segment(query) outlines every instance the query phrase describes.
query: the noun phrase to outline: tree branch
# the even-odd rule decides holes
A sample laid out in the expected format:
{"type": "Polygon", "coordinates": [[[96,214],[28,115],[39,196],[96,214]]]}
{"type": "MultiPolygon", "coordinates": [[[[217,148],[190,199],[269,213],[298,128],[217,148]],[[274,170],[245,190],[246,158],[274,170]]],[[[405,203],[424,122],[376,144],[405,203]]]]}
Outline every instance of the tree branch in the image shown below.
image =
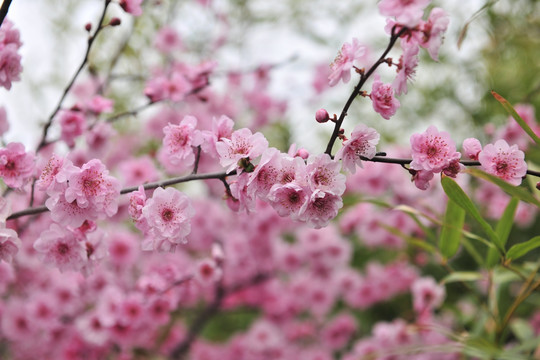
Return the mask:
{"type": "Polygon", "coordinates": [[[331,152],[336,139],[338,138],[340,128],[346,116],[348,111],[354,100],[359,93],[362,87],[370,76],[375,72],[379,65],[385,63],[385,58],[392,48],[399,37],[409,30],[408,28],[404,27],[396,34],[394,34],[395,28],[394,28],[389,43],[387,47],[383,53],[374,65],[364,74],[362,74],[358,83],[349,97],[338,119],[335,123],[334,129],[325,151],[328,155],[332,156],[331,152]]]}
{"type": "Polygon", "coordinates": [[[0,9],[0,28],[2,24],[8,13],[12,0],[4,0],[0,9]]]}

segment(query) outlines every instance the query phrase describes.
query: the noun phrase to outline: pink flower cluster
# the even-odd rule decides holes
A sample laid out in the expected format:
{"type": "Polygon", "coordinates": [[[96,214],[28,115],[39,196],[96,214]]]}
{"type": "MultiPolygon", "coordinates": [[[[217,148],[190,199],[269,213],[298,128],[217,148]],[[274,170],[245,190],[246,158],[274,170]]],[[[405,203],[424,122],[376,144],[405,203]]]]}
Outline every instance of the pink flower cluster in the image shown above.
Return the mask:
{"type": "Polygon", "coordinates": [[[22,72],[21,57],[18,51],[22,44],[20,40],[20,35],[18,30],[14,28],[13,23],[6,19],[2,24],[0,31],[0,86],[10,90],[13,83],[11,82],[20,80],[20,73],[22,72]]]}
{"type": "Polygon", "coordinates": [[[260,134],[253,134],[247,129],[242,129],[233,133],[231,139],[223,139],[216,145],[219,153],[221,166],[228,166],[228,172],[236,169],[239,174],[238,178],[231,186],[232,204],[235,208],[250,211],[254,210],[256,198],[259,198],[271,204],[280,216],[288,216],[295,220],[304,221],[317,228],[326,226],[331,219],[335,217],[342,206],[341,196],[345,189],[345,177],[340,173],[341,165],[326,154],[311,156],[307,159],[307,163],[298,155],[291,156],[280,152],[274,148],[267,148],[267,140],[260,134]],[[258,165],[254,166],[252,162],[262,155],[258,165]]]}
{"type": "Polygon", "coordinates": [[[413,179],[417,187],[424,190],[429,187],[429,180],[433,179],[433,174],[443,172],[447,175],[455,177],[460,168],[459,161],[461,154],[456,151],[455,143],[451,140],[450,135],[446,132],[439,132],[436,127],[432,125],[424,133],[418,134],[413,134],[410,139],[412,154],[412,161],[409,167],[415,171],[413,175],[413,179]]]}
{"type": "Polygon", "coordinates": [[[0,176],[6,185],[13,188],[21,188],[28,183],[35,174],[35,155],[32,153],[26,152],[23,144],[19,143],[10,143],[4,148],[0,148],[0,176]]]}
{"type": "Polygon", "coordinates": [[[118,209],[118,204],[120,193],[120,182],[110,175],[104,164],[99,159],[93,159],[79,167],[73,165],[71,161],[53,155],[43,170],[36,185],[38,189],[46,192],[49,197],[45,204],[51,212],[51,216],[54,221],[62,225],[74,228],[81,226],[87,220],[103,219],[115,215],[118,209]]]}
{"type": "Polygon", "coordinates": [[[152,198],[147,199],[144,189],[141,185],[138,191],[132,193],[130,197],[130,203],[129,212],[136,225],[145,235],[145,239],[142,244],[143,250],[156,250],[173,252],[178,244],[182,244],[186,242],[186,236],[190,233],[191,229],[190,221],[194,214],[194,210],[190,199],[183,193],[171,187],[164,189],[160,187],[154,191],[152,198]]]}

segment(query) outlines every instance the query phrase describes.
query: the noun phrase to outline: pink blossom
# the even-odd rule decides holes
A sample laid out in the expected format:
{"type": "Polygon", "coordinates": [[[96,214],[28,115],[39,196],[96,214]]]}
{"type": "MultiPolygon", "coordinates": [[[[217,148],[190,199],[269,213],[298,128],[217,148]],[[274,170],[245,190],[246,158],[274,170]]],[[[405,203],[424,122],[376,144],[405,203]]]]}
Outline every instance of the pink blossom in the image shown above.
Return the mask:
{"type": "Polygon", "coordinates": [[[420,21],[423,15],[424,8],[428,5],[431,0],[381,0],[378,5],[380,13],[386,16],[394,16],[399,24],[404,25],[411,28],[417,25],[420,21]]]}
{"type": "Polygon", "coordinates": [[[0,136],[4,135],[9,129],[9,123],[7,117],[6,109],[4,107],[0,107],[0,136]]]}
{"type": "Polygon", "coordinates": [[[332,72],[328,78],[330,86],[335,86],[341,79],[345,84],[349,81],[351,76],[350,71],[352,68],[355,61],[363,59],[367,54],[367,48],[363,45],[360,44],[357,38],[353,38],[352,43],[345,43],[331,65],[330,66],[332,72]]]}
{"type": "Polygon", "coordinates": [[[141,231],[146,234],[149,230],[149,226],[146,219],[143,215],[142,210],[146,204],[146,194],[143,185],[140,185],[137,191],[135,191],[130,194],[128,212],[131,218],[135,223],[136,227],[141,231]]]}
{"type": "Polygon", "coordinates": [[[168,94],[169,81],[166,76],[161,75],[157,75],[149,79],[145,85],[144,92],[145,96],[148,97],[151,102],[157,102],[165,99],[168,97],[169,93],[168,94]]]}
{"type": "Polygon", "coordinates": [[[349,140],[344,141],[343,146],[336,154],[336,159],[338,160],[342,159],[343,167],[353,174],[356,172],[356,165],[362,167],[362,163],[360,157],[364,157],[370,159],[374,157],[376,153],[376,146],[379,142],[380,136],[375,129],[369,128],[363,124],[359,124],[354,129],[349,140]]]}
{"type": "Polygon", "coordinates": [[[337,160],[332,160],[328,154],[324,153],[319,155],[310,157],[307,162],[306,173],[307,171],[307,178],[309,186],[312,191],[317,189],[340,196],[344,193],[346,187],[345,183],[346,177],[340,173],[341,165],[337,160]]]}
{"type": "Polygon", "coordinates": [[[176,49],[180,49],[182,46],[182,42],[178,33],[175,29],[169,26],[165,26],[160,29],[154,41],[154,46],[161,52],[166,54],[170,53],[176,49]]]}
{"type": "Polygon", "coordinates": [[[157,188],[154,192],[152,198],[148,199],[142,210],[142,213],[148,224],[149,228],[149,234],[154,240],[154,245],[165,240],[171,243],[173,250],[177,243],[184,243],[186,237],[190,232],[191,228],[190,221],[194,214],[194,210],[188,197],[181,192],[171,187],[165,189],[161,188],[157,188]]]}
{"type": "Polygon", "coordinates": [[[259,164],[256,166],[254,171],[250,174],[250,178],[247,184],[252,192],[261,198],[265,198],[272,187],[278,180],[278,176],[282,166],[282,157],[284,156],[280,151],[275,148],[267,148],[262,155],[259,164]]]}
{"type": "Polygon", "coordinates": [[[56,224],[52,224],[49,229],[42,232],[40,236],[34,244],[34,249],[40,254],[44,262],[58,267],[60,271],[72,270],[79,271],[87,262],[86,250],[83,242],[78,239],[73,232],[56,224]]]}
{"type": "Polygon", "coordinates": [[[11,21],[5,18],[0,29],[0,47],[10,45],[10,44],[19,49],[22,45],[20,39],[20,35],[19,30],[16,29],[11,21]]]}
{"type": "Polygon", "coordinates": [[[207,153],[214,157],[218,157],[218,155],[216,147],[216,143],[224,138],[230,139],[233,132],[234,123],[232,119],[224,115],[223,115],[218,118],[213,118],[212,123],[212,130],[210,131],[206,130],[201,132],[203,137],[204,141],[201,146],[202,150],[207,153]]]}
{"type": "Polygon", "coordinates": [[[10,263],[12,262],[13,258],[21,247],[22,244],[17,234],[13,229],[5,228],[5,224],[0,227],[0,260],[10,263]]]}
{"type": "Polygon", "coordinates": [[[146,155],[138,158],[132,158],[122,162],[119,166],[120,171],[124,179],[124,184],[127,186],[133,186],[150,182],[156,181],[160,178],[157,170],[152,159],[146,155]]]}
{"type": "Polygon", "coordinates": [[[293,182],[286,184],[277,184],[273,186],[267,196],[267,200],[281,217],[289,216],[294,220],[298,219],[301,208],[306,203],[309,198],[309,191],[303,187],[293,182]]]}
{"type": "Polygon", "coordinates": [[[114,103],[114,101],[110,99],[97,95],[95,95],[89,100],[85,104],[85,108],[91,112],[96,114],[107,113],[112,112],[114,103]]]}
{"type": "Polygon", "coordinates": [[[340,314],[331,320],[322,330],[322,334],[321,334],[324,344],[331,349],[336,350],[340,349],[346,345],[355,332],[357,328],[356,322],[354,317],[348,314],[340,314]]]}
{"type": "Polygon", "coordinates": [[[407,92],[407,80],[412,79],[415,74],[415,70],[418,64],[418,57],[419,49],[418,45],[414,44],[407,44],[406,42],[402,42],[403,52],[399,60],[397,68],[397,75],[392,85],[395,89],[397,96],[407,92]]]}
{"type": "Polygon", "coordinates": [[[229,173],[236,169],[242,172],[243,168],[239,164],[240,160],[245,159],[249,161],[253,160],[262,154],[268,146],[268,142],[265,138],[264,135],[258,132],[254,134],[247,127],[233,132],[231,136],[231,139],[223,138],[215,145],[220,158],[220,163],[223,167],[227,167],[227,173],[229,173]]]}
{"type": "Polygon", "coordinates": [[[86,120],[84,115],[81,111],[71,110],[66,110],[61,112],[59,120],[61,128],[61,139],[65,141],[69,147],[75,147],[75,140],[78,136],[82,135],[86,128],[86,120]]]}
{"type": "Polygon", "coordinates": [[[193,86],[189,80],[187,79],[185,74],[179,71],[175,71],[170,77],[168,81],[166,90],[167,92],[167,98],[174,102],[178,102],[183,100],[187,96],[192,89],[193,91],[193,86]]]}
{"type": "Polygon", "coordinates": [[[343,206],[342,197],[331,193],[320,190],[315,190],[310,196],[308,200],[305,202],[300,210],[300,220],[307,222],[311,226],[318,229],[327,226],[330,220],[337,216],[339,209],[343,206]]]}
{"type": "Polygon", "coordinates": [[[491,174],[499,177],[513,185],[517,185],[521,184],[522,178],[526,175],[527,165],[524,159],[524,153],[518,149],[517,145],[509,146],[507,142],[501,139],[496,141],[495,144],[487,144],[478,156],[482,169],[491,174]]]}
{"type": "Polygon", "coordinates": [[[462,147],[465,154],[469,159],[474,160],[478,160],[478,156],[481,151],[482,151],[482,147],[480,142],[478,139],[474,138],[468,138],[463,141],[463,143],[462,147]]]}
{"type": "Polygon", "coordinates": [[[394,90],[390,84],[385,84],[380,81],[378,76],[376,76],[372,86],[372,91],[370,96],[374,110],[387,120],[396,113],[397,110],[400,106],[400,102],[394,96],[394,90]]]}
{"type": "Polygon", "coordinates": [[[142,0],[120,0],[120,5],[124,11],[131,14],[135,16],[139,16],[142,15],[142,11],[141,6],[142,0]]]}
{"type": "Polygon", "coordinates": [[[413,298],[413,308],[419,315],[426,311],[428,312],[440,306],[443,302],[446,294],[444,286],[437,284],[433,278],[429,277],[423,277],[415,280],[411,287],[411,290],[413,298]]]}
{"type": "Polygon", "coordinates": [[[411,168],[415,170],[425,170],[437,173],[440,172],[449,165],[452,161],[460,158],[461,154],[457,151],[454,143],[447,132],[439,132],[435,126],[431,125],[424,133],[418,134],[413,134],[410,139],[412,151],[412,157],[411,168]]]}
{"type": "Polygon", "coordinates": [[[222,275],[222,271],[213,260],[209,259],[204,259],[200,261],[196,264],[195,279],[203,285],[210,285],[214,283],[220,279],[222,275]]]}
{"type": "Polygon", "coordinates": [[[428,50],[428,52],[433,60],[438,61],[438,53],[443,39],[443,35],[447,28],[449,23],[449,18],[446,12],[440,8],[433,8],[426,23],[422,22],[421,30],[424,35],[420,44],[420,45],[428,50]]]}
{"type": "Polygon", "coordinates": [[[98,212],[102,213],[102,217],[109,216],[113,216],[117,211],[120,186],[119,181],[108,175],[108,171],[103,163],[97,159],[93,159],[86,163],[79,171],[75,171],[69,175],[69,185],[65,192],[65,198],[70,203],[76,201],[78,206],[82,208],[92,207],[98,212]]]}
{"type": "Polygon", "coordinates": [[[193,151],[193,147],[202,144],[202,137],[197,129],[197,119],[192,116],[186,116],[180,123],[179,125],[170,124],[163,129],[165,135],[163,141],[163,146],[160,150],[158,157],[165,162],[173,166],[176,165],[181,168],[185,168],[193,164],[195,160],[195,156],[193,151]]]}
{"type": "Polygon", "coordinates": [[[234,208],[230,208],[234,211],[246,211],[247,213],[251,213],[255,211],[256,203],[256,199],[254,191],[250,191],[248,187],[249,177],[249,173],[243,172],[237,176],[236,181],[230,184],[230,190],[231,194],[235,201],[234,208]]]}
{"type": "Polygon", "coordinates": [[[22,71],[21,61],[21,57],[17,51],[17,47],[13,45],[2,46],[0,45],[0,85],[10,91],[13,81],[20,81],[20,74],[22,71]]]}
{"type": "Polygon", "coordinates": [[[25,152],[24,144],[19,143],[10,143],[4,148],[0,148],[0,176],[4,181],[7,186],[14,188],[21,188],[26,184],[27,184],[34,174],[35,170],[35,158],[34,154],[25,152]]]}

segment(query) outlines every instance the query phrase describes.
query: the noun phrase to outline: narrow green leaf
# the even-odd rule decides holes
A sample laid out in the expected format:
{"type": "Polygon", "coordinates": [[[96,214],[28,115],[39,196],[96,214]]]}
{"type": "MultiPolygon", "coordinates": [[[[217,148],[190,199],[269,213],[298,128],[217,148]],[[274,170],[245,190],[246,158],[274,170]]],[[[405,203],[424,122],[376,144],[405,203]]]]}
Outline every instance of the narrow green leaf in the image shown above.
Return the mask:
{"type": "Polygon", "coordinates": [[[504,191],[510,195],[524,201],[535,205],[540,207],[540,201],[529,192],[524,187],[514,186],[499,178],[493,175],[487,173],[479,169],[468,168],[464,171],[474,176],[491,182],[500,187],[504,191]]]}
{"type": "Polygon", "coordinates": [[[473,281],[477,281],[483,279],[484,275],[478,272],[468,272],[462,271],[464,272],[454,272],[448,275],[444,278],[441,281],[442,284],[457,282],[473,281]]]}
{"type": "MultiPolygon", "coordinates": [[[[516,210],[519,202],[519,198],[513,197],[507,205],[503,214],[497,225],[495,230],[500,239],[503,246],[506,244],[509,235],[512,228],[516,210]]],[[[498,263],[500,258],[498,252],[493,249],[489,249],[487,257],[487,265],[491,267],[498,263]]]]}
{"type": "Polygon", "coordinates": [[[465,218],[465,210],[458,205],[453,201],[449,199],[447,206],[444,219],[444,223],[441,234],[439,245],[440,251],[445,258],[451,258],[458,250],[465,218]]]}
{"type": "MultiPolygon", "coordinates": [[[[485,263],[485,260],[483,256],[481,256],[474,246],[472,244],[467,237],[462,237],[461,242],[464,248],[469,254],[476,262],[476,263],[482,267],[484,267],[485,263]]],[[[489,245],[493,246],[490,242],[489,245]]]]}
{"type": "Polygon", "coordinates": [[[537,145],[540,145],[540,139],[528,125],[519,115],[515,110],[513,106],[503,97],[494,91],[490,91],[495,98],[516,121],[520,126],[533,140],[537,145]]]}
{"type": "Polygon", "coordinates": [[[513,260],[514,260],[525,255],[530,251],[536,248],[540,247],[540,236],[537,236],[525,242],[518,244],[515,245],[510,248],[507,254],[507,258],[513,260]]]}
{"type": "Polygon", "coordinates": [[[498,236],[492,228],[483,218],[471,200],[454,180],[449,177],[443,177],[441,181],[444,190],[448,197],[465,210],[469,215],[475,219],[492,242],[503,254],[505,249],[502,245],[498,236]]]}

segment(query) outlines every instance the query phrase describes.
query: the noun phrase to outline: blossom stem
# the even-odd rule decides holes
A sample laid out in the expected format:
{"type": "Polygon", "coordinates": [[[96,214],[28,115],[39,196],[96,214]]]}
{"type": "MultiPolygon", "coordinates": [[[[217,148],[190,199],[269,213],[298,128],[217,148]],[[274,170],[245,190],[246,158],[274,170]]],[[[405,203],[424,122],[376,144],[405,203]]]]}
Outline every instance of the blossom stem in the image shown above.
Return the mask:
{"type": "Polygon", "coordinates": [[[36,153],[48,144],[47,139],[48,132],[54,118],[61,108],[64,101],[67,95],[73,86],[76,80],[88,62],[89,56],[90,51],[95,40],[100,31],[106,27],[102,26],[105,16],[108,7],[110,3],[110,0],[104,0],[104,7],[96,29],[94,33],[88,38],[86,51],[83,59],[81,63],[69,82],[59,100],[55,108],[49,117],[47,121],[43,127],[43,131],[41,139],[39,144],[36,150],[36,153]]]}
{"type": "MultiPolygon", "coordinates": [[[[226,183],[225,179],[229,176],[236,175],[235,171],[228,173],[223,172],[217,173],[193,174],[182,177],[173,178],[151,183],[144,184],[143,186],[145,190],[155,189],[159,187],[165,187],[185,182],[199,180],[218,179],[225,183],[226,183]]],[[[31,207],[21,211],[11,214],[6,220],[10,220],[30,215],[34,215],[49,211],[49,209],[45,206],[40,206],[38,207],[31,207]]],[[[138,186],[121,189],[120,194],[127,194],[138,190],[138,186]]]]}
{"type": "MultiPolygon", "coordinates": [[[[401,158],[392,158],[381,156],[376,156],[370,159],[363,157],[359,157],[364,161],[376,162],[381,163],[390,163],[394,164],[407,165],[411,163],[413,159],[401,158]]],[[[479,161],[465,160],[460,160],[460,163],[466,166],[479,166],[481,165],[479,161]]],[[[536,177],[540,177],[540,171],[527,170],[527,174],[536,177]]]]}
{"type": "Polygon", "coordinates": [[[367,80],[381,64],[386,63],[386,57],[394,45],[398,38],[406,32],[409,28],[403,27],[396,35],[395,30],[395,26],[392,30],[392,34],[388,46],[380,57],[365,74],[361,74],[359,82],[355,87],[344,106],[344,107],[338,119],[335,124],[333,132],[329,140],[325,153],[332,156],[332,149],[336,140],[339,136],[340,129],[350,107],[355,99],[360,93],[361,89],[367,80]]]}
{"type": "Polygon", "coordinates": [[[0,9],[0,28],[3,23],[3,22],[6,17],[10,7],[12,0],[4,0],[0,9]]]}

